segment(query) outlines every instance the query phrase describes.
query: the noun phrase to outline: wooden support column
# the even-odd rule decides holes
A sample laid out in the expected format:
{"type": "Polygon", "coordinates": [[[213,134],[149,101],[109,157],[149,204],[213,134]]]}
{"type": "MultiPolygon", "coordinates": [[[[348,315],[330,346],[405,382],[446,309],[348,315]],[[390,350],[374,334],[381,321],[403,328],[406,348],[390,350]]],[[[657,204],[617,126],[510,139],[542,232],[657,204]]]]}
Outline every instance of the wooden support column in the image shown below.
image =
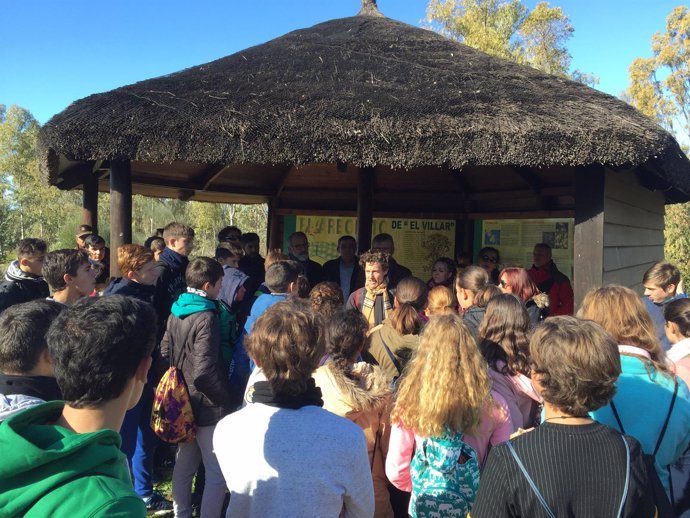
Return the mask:
{"type": "Polygon", "coordinates": [[[605,173],[603,167],[590,166],[586,168],[577,168],[575,174],[575,216],[573,282],[575,309],[579,307],[586,293],[592,288],[601,287],[603,280],[604,222],[605,173]]]}
{"type": "Polygon", "coordinates": [[[370,248],[372,236],[373,212],[373,204],[375,180],[374,167],[359,168],[358,175],[357,208],[357,235],[358,251],[360,254],[370,248]]]}
{"type": "Polygon", "coordinates": [[[277,214],[278,202],[277,198],[273,198],[269,201],[268,208],[268,221],[267,250],[278,248],[282,249],[282,243],[283,217],[277,214]]]}
{"type": "Polygon", "coordinates": [[[111,262],[110,271],[111,276],[119,276],[120,272],[117,266],[117,248],[122,245],[132,243],[132,191],[131,166],[129,161],[112,160],[111,164],[110,177],[110,258],[111,262]]]}
{"type": "Polygon", "coordinates": [[[82,202],[83,208],[82,224],[90,225],[92,228],[94,233],[98,234],[98,177],[95,173],[86,176],[83,185],[83,198],[82,202]]]}

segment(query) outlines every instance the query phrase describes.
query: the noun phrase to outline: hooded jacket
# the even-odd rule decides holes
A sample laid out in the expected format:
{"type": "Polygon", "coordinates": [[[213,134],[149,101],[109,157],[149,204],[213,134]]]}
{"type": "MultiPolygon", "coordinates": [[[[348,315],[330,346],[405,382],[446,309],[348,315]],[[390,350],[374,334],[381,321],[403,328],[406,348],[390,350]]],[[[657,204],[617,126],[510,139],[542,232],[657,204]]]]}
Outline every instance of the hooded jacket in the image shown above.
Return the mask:
{"type": "Polygon", "coordinates": [[[402,374],[395,365],[387,351],[385,345],[390,351],[396,358],[398,364],[403,368],[406,363],[417,349],[419,344],[419,335],[412,334],[402,335],[392,326],[389,320],[385,320],[382,324],[373,328],[370,334],[370,346],[368,352],[381,367],[390,381],[398,377],[402,374]]]}
{"type": "Polygon", "coordinates": [[[375,511],[374,518],[392,518],[393,515],[385,472],[385,460],[387,455],[390,431],[390,409],[391,393],[390,384],[380,368],[363,362],[355,364],[352,371],[354,379],[348,377],[332,363],[330,362],[318,369],[313,376],[317,385],[321,390],[324,403],[323,408],[333,413],[349,419],[363,429],[367,442],[367,447],[372,474],[375,498],[375,511]]]}
{"type": "Polygon", "coordinates": [[[145,285],[123,277],[119,277],[112,280],[103,293],[104,296],[115,295],[121,295],[136,298],[145,302],[152,303],[156,288],[154,285],[145,285]]]}
{"type": "Polygon", "coordinates": [[[236,405],[231,396],[220,346],[220,322],[217,302],[195,293],[183,293],[172,306],[165,334],[161,343],[161,353],[163,358],[169,360],[172,354],[172,364],[182,371],[188,389],[196,426],[213,426],[236,405]]]}
{"type": "Polygon", "coordinates": [[[13,305],[38,299],[45,299],[50,295],[48,286],[46,282],[43,278],[21,270],[19,266],[19,261],[15,260],[9,266],[6,273],[5,278],[0,284],[0,312],[13,305]]]}
{"type": "Polygon", "coordinates": [[[3,459],[0,463],[0,516],[34,518],[143,518],[147,515],[144,502],[133,490],[124,455],[120,451],[120,436],[116,431],[108,430],[78,434],[51,423],[60,417],[64,402],[56,401],[36,406],[9,418],[0,425],[0,449],[3,459]]]}
{"type": "Polygon", "coordinates": [[[153,300],[153,305],[157,313],[159,330],[158,339],[162,339],[166,326],[166,322],[170,314],[172,305],[182,293],[186,291],[186,287],[185,272],[190,260],[186,257],[176,252],[169,248],[165,248],[162,252],[156,269],[158,274],[155,286],[155,292],[153,300]]]}
{"type": "Polygon", "coordinates": [[[538,293],[524,303],[530,319],[530,321],[533,327],[542,322],[549,314],[549,296],[545,293],[538,293]]]}
{"type": "Polygon", "coordinates": [[[47,376],[28,376],[0,374],[0,422],[17,413],[29,407],[48,401],[60,400],[62,397],[60,390],[55,379],[47,376]]]}
{"type": "Polygon", "coordinates": [[[476,341],[478,338],[478,330],[485,315],[486,311],[486,307],[480,307],[473,305],[463,312],[462,317],[463,321],[467,326],[475,339],[476,341]]]}

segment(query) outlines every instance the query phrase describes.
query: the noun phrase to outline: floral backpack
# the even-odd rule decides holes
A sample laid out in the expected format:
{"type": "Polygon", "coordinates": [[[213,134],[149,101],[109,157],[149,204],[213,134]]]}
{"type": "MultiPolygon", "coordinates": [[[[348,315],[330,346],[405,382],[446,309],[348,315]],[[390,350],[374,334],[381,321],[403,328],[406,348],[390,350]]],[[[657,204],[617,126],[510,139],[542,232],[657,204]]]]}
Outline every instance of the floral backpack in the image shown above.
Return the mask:
{"type": "MultiPolygon", "coordinates": [[[[171,343],[170,358],[170,366],[161,379],[156,389],[151,416],[151,426],[155,434],[164,441],[171,443],[188,442],[195,438],[196,428],[188,390],[181,370],[174,365],[173,356],[173,348],[171,343]]],[[[183,350],[182,361],[186,355],[186,350],[183,350]]]]}
{"type": "Polygon", "coordinates": [[[410,515],[414,518],[433,518],[441,516],[463,518],[470,512],[478,491],[480,474],[476,451],[463,441],[463,434],[458,432],[454,433],[449,432],[440,437],[424,438],[422,444],[416,451],[411,464],[412,491],[410,505],[410,515]]]}

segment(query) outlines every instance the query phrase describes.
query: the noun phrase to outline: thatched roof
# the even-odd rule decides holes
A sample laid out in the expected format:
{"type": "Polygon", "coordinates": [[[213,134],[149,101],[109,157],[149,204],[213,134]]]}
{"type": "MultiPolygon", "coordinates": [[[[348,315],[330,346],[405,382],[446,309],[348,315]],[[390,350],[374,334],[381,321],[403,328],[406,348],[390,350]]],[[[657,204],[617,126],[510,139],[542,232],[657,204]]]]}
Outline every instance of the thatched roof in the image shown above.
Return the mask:
{"type": "Polygon", "coordinates": [[[212,62],[88,97],[74,103],[46,123],[40,133],[43,172],[53,184],[72,162],[126,159],[148,163],[255,164],[284,167],[315,163],[344,163],[354,166],[383,166],[406,169],[435,166],[458,170],[470,166],[550,167],[603,165],[630,168],[643,167],[648,174],[659,178],[662,188],[674,187],[675,199],[690,194],[690,163],[672,136],[622,101],[578,83],[556,77],[488,55],[432,32],[382,17],[364,15],[324,22],[212,62]]]}

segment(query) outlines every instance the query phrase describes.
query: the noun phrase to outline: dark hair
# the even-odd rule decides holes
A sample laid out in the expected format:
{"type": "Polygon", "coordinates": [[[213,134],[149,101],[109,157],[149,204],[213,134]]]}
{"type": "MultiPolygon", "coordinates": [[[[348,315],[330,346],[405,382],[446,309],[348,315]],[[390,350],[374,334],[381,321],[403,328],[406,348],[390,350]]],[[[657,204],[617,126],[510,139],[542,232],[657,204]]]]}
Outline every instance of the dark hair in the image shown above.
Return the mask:
{"type": "Polygon", "coordinates": [[[244,245],[254,242],[259,242],[260,240],[259,235],[253,232],[249,232],[249,233],[242,234],[240,237],[240,242],[244,245]]]}
{"type": "Polygon", "coordinates": [[[368,322],[361,312],[354,310],[338,311],[329,317],[327,327],[326,350],[335,367],[353,380],[354,378],[351,373],[352,359],[367,344],[368,322]]]}
{"type": "Polygon", "coordinates": [[[95,284],[103,284],[107,282],[109,278],[109,269],[105,263],[95,261],[90,263],[91,267],[95,274],[95,284]]]}
{"type": "Polygon", "coordinates": [[[385,241],[389,241],[394,244],[394,240],[391,234],[387,233],[378,233],[372,240],[372,248],[377,248],[374,243],[380,243],[385,241]]]}
{"type": "Polygon", "coordinates": [[[395,299],[399,306],[393,310],[389,316],[390,322],[394,329],[399,333],[403,335],[412,334],[418,334],[422,325],[422,321],[420,317],[420,313],[425,307],[427,302],[428,290],[427,285],[420,279],[412,276],[401,279],[397,285],[395,293],[395,299]]]}
{"type": "Polygon", "coordinates": [[[324,327],[320,316],[314,313],[305,302],[295,298],[295,300],[276,303],[266,310],[255,322],[251,333],[246,340],[247,350],[261,368],[276,395],[297,395],[306,391],[308,382],[324,353],[325,338],[324,327]]]}
{"type": "Polygon", "coordinates": [[[534,246],[534,248],[540,248],[549,252],[550,254],[552,251],[552,250],[551,246],[546,243],[540,242],[541,243],[536,243],[534,246]]]}
{"type": "Polygon", "coordinates": [[[313,287],[309,294],[310,303],[312,310],[320,314],[327,319],[342,310],[344,301],[342,291],[339,285],[334,282],[321,282],[313,287]]]}
{"type": "Polygon", "coordinates": [[[282,260],[273,264],[266,270],[265,279],[265,283],[271,293],[286,293],[290,284],[296,282],[300,271],[296,261],[282,260]]]}
{"type": "Polygon", "coordinates": [[[216,248],[214,257],[217,259],[225,259],[235,257],[241,258],[245,256],[243,248],[239,245],[231,242],[223,242],[216,248]]]}
{"type": "Polygon", "coordinates": [[[155,345],[157,324],[155,311],[151,305],[135,298],[117,295],[107,297],[83,298],[61,312],[54,320],[47,334],[47,340],[57,382],[67,403],[74,408],[93,408],[120,396],[126,384],[134,375],[142,360],[151,354],[155,345]]]}
{"type": "Polygon", "coordinates": [[[545,320],[535,331],[529,343],[530,361],[532,368],[532,376],[537,376],[541,389],[540,393],[547,402],[570,415],[586,417],[588,413],[604,406],[612,399],[616,390],[615,384],[621,372],[620,356],[616,342],[602,327],[590,320],[582,320],[568,316],[557,316],[545,320]]]}
{"type": "Polygon", "coordinates": [[[528,334],[531,324],[529,316],[522,301],[512,294],[502,294],[494,297],[487,303],[485,315],[478,329],[479,345],[481,351],[488,363],[493,369],[498,371],[497,362],[502,361],[506,365],[500,370],[504,374],[514,375],[518,373],[529,375],[529,343],[528,334]]]}
{"type": "Polygon", "coordinates": [[[665,289],[672,284],[678,287],[681,277],[679,269],[674,265],[665,261],[660,261],[656,263],[646,271],[643,277],[643,284],[653,283],[655,285],[665,289]]]}
{"type": "Polygon", "coordinates": [[[16,246],[16,254],[18,258],[27,258],[32,257],[38,254],[44,254],[47,249],[47,243],[43,240],[35,238],[24,238],[19,241],[16,246]]]}
{"type": "Polygon", "coordinates": [[[188,265],[185,272],[185,280],[188,287],[196,289],[203,289],[203,285],[208,282],[214,286],[224,275],[223,267],[216,261],[211,258],[202,256],[194,258],[188,265]]]}
{"type": "Polygon", "coordinates": [[[0,314],[0,372],[7,374],[25,374],[35,368],[41,354],[47,347],[46,334],[51,323],[66,306],[49,300],[36,300],[11,306],[0,314]]]}
{"type": "Polygon", "coordinates": [[[308,243],[308,238],[305,232],[301,231],[296,231],[289,235],[288,240],[289,245],[292,246],[292,244],[293,238],[298,237],[304,237],[307,241],[308,243]]]}
{"type": "Polygon", "coordinates": [[[105,245],[106,244],[104,239],[100,236],[96,234],[91,234],[85,238],[84,239],[84,246],[87,247],[95,246],[101,244],[105,245]]]}
{"type": "Polygon", "coordinates": [[[161,237],[157,236],[151,236],[145,241],[143,246],[153,251],[161,251],[166,248],[166,244],[165,240],[161,237]]]}
{"type": "Polygon", "coordinates": [[[166,244],[168,243],[170,239],[176,238],[177,239],[182,238],[186,238],[193,239],[195,235],[194,229],[182,223],[176,222],[172,222],[165,226],[163,233],[163,238],[166,244]]]}
{"type": "Polygon", "coordinates": [[[220,230],[217,235],[217,242],[225,242],[230,241],[229,236],[236,233],[239,234],[238,237],[242,237],[242,232],[237,226],[231,225],[232,226],[227,226],[220,230]]]}
{"type": "Polygon", "coordinates": [[[489,275],[484,268],[477,266],[468,266],[462,270],[456,279],[456,288],[460,288],[471,291],[472,293],[476,294],[490,284],[489,275]]]}
{"type": "Polygon", "coordinates": [[[359,263],[362,268],[365,268],[367,263],[379,263],[386,272],[389,268],[389,261],[390,255],[386,252],[380,251],[382,250],[373,249],[372,250],[366,251],[360,255],[359,263]]]}
{"type": "Polygon", "coordinates": [[[50,287],[54,291],[60,291],[66,287],[64,275],[76,276],[79,268],[84,264],[89,264],[88,254],[84,250],[68,249],[61,249],[47,253],[42,268],[42,275],[50,287]]]}
{"type": "Polygon", "coordinates": [[[477,256],[478,258],[485,254],[489,252],[492,252],[496,254],[497,261],[497,265],[500,261],[500,254],[499,250],[493,247],[484,247],[478,252],[477,256]]]}
{"type": "Polygon", "coordinates": [[[686,298],[679,298],[681,299],[676,299],[664,305],[663,310],[665,320],[673,323],[677,325],[681,335],[685,337],[690,337],[690,299],[686,298]]]}
{"type": "Polygon", "coordinates": [[[337,247],[339,247],[343,241],[349,240],[355,243],[356,245],[356,240],[353,236],[349,235],[342,235],[344,236],[340,236],[337,242],[337,247]]]}

